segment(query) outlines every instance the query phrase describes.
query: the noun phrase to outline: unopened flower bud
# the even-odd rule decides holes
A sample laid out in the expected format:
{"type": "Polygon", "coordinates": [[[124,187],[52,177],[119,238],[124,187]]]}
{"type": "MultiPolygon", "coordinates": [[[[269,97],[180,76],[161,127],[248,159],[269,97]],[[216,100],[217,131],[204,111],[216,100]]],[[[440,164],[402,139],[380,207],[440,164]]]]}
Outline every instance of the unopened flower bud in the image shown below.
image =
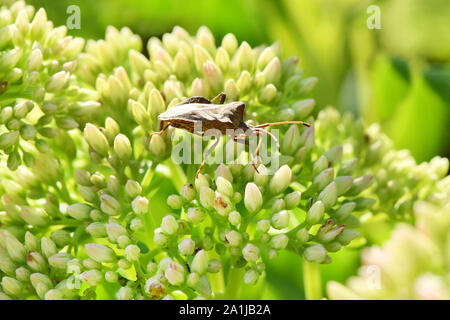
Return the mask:
{"type": "Polygon", "coordinates": [[[257,281],[259,277],[259,275],[257,271],[253,269],[249,269],[244,275],[244,282],[249,285],[254,285],[257,281]]]}
{"type": "Polygon", "coordinates": [[[276,229],[282,229],[288,227],[290,215],[289,215],[288,211],[284,210],[281,211],[277,213],[272,216],[272,226],[276,229]]]}
{"type": "Polygon", "coordinates": [[[237,226],[241,223],[241,217],[240,213],[236,211],[231,211],[228,216],[228,220],[232,225],[237,226]]]}
{"type": "Polygon", "coordinates": [[[259,211],[262,205],[263,200],[261,192],[257,186],[253,183],[249,183],[246,185],[244,199],[245,206],[251,213],[255,213],[259,211]]]}
{"type": "Polygon", "coordinates": [[[345,194],[351,187],[353,183],[353,177],[349,176],[338,176],[334,181],[336,182],[337,186],[337,192],[338,196],[345,194]]]}
{"type": "Polygon", "coordinates": [[[348,245],[353,239],[357,238],[360,234],[360,232],[356,230],[352,229],[345,229],[342,233],[337,236],[336,240],[343,245],[348,245]]]}
{"type": "Polygon", "coordinates": [[[95,286],[103,282],[104,278],[103,274],[98,270],[94,269],[91,269],[80,274],[79,279],[90,286],[95,286]]]}
{"type": "Polygon", "coordinates": [[[1,283],[2,287],[6,294],[17,297],[20,297],[24,289],[21,283],[17,280],[11,277],[5,276],[3,276],[1,283]]]}
{"type": "Polygon", "coordinates": [[[100,196],[101,203],[100,206],[102,211],[107,214],[112,216],[120,214],[120,203],[113,197],[107,194],[104,194],[100,196]]]}
{"type": "Polygon", "coordinates": [[[342,221],[348,218],[354,209],[356,205],[356,203],[354,202],[348,202],[346,203],[345,203],[337,209],[334,215],[335,218],[342,221]]]}
{"type": "Polygon", "coordinates": [[[232,230],[225,233],[225,237],[226,241],[231,245],[229,246],[235,247],[239,246],[242,242],[242,236],[239,232],[232,230]]]}
{"type": "Polygon", "coordinates": [[[337,175],[340,176],[344,176],[348,175],[348,176],[352,175],[356,168],[358,163],[358,159],[354,158],[355,159],[352,159],[342,163],[339,170],[337,175]]]}
{"type": "Polygon", "coordinates": [[[306,248],[304,252],[304,256],[306,260],[310,262],[321,263],[325,262],[325,261],[327,257],[327,252],[325,248],[320,244],[315,244],[306,248]]]}
{"type": "Polygon", "coordinates": [[[332,181],[320,194],[319,193],[318,200],[322,201],[323,204],[326,210],[334,206],[336,202],[337,198],[337,186],[336,182],[332,181]]]}
{"type": "Polygon", "coordinates": [[[295,191],[291,193],[290,193],[285,196],[284,201],[286,205],[286,209],[288,209],[288,210],[296,208],[299,204],[301,199],[301,194],[299,191],[295,191]]]}
{"type": "Polygon", "coordinates": [[[116,256],[113,250],[110,248],[104,245],[97,243],[87,243],[89,244],[85,244],[86,253],[87,253],[89,257],[98,262],[104,262],[108,263],[113,262],[116,260],[116,256]]]}
{"type": "Polygon", "coordinates": [[[217,191],[218,191],[222,194],[228,197],[232,197],[233,195],[233,188],[232,184],[228,180],[221,176],[220,176],[216,179],[217,191]]]}
{"type": "Polygon", "coordinates": [[[188,238],[184,238],[178,245],[178,249],[181,255],[187,256],[193,254],[195,249],[195,243],[192,239],[188,238]]]}
{"type": "Polygon", "coordinates": [[[133,212],[137,214],[143,214],[147,212],[148,210],[148,206],[149,202],[147,198],[139,196],[133,200],[131,205],[132,205],[133,212]]]}
{"type": "Polygon", "coordinates": [[[257,230],[258,230],[264,233],[268,232],[270,228],[270,221],[265,219],[261,220],[260,219],[257,223],[257,230]]]}
{"type": "Polygon", "coordinates": [[[27,254],[26,249],[21,242],[17,240],[14,236],[11,235],[6,238],[6,247],[8,254],[12,260],[16,262],[21,263],[25,262],[27,254]]]}
{"type": "Polygon", "coordinates": [[[355,196],[362,192],[364,190],[371,186],[374,182],[374,178],[373,175],[367,175],[361,176],[354,179],[353,184],[351,187],[346,193],[347,196],[355,196]]]}
{"type": "Polygon", "coordinates": [[[102,132],[96,127],[93,125],[89,123],[87,123],[84,130],[84,136],[86,140],[92,149],[93,149],[99,154],[103,156],[105,156],[108,154],[109,146],[106,138],[102,132]]]}
{"type": "Polygon", "coordinates": [[[211,209],[213,208],[215,195],[214,191],[208,187],[201,187],[200,190],[199,194],[200,196],[200,202],[204,208],[205,207],[207,209],[211,209]]]}
{"type": "Polygon", "coordinates": [[[269,188],[271,193],[274,194],[278,194],[282,192],[288,187],[290,183],[292,178],[292,174],[291,170],[288,165],[283,165],[281,168],[276,171],[272,179],[271,179],[269,188]]]}
{"type": "Polygon", "coordinates": [[[48,258],[49,257],[55,254],[56,254],[57,250],[55,243],[50,239],[45,237],[42,237],[41,240],[41,249],[44,256],[48,258]]]}
{"type": "Polygon", "coordinates": [[[196,195],[194,188],[192,184],[187,184],[183,186],[180,191],[181,196],[187,201],[189,202],[193,200],[195,197],[195,193],[196,195]]]}
{"type": "Polygon", "coordinates": [[[140,248],[136,245],[130,244],[132,245],[128,245],[125,249],[125,255],[128,261],[138,261],[140,256],[140,248]]]}
{"type": "Polygon", "coordinates": [[[184,282],[185,278],[184,270],[182,266],[176,262],[170,261],[167,268],[165,271],[165,276],[169,282],[171,284],[177,286],[175,285],[180,285],[184,282]]]}
{"type": "Polygon", "coordinates": [[[178,230],[178,223],[174,217],[170,215],[166,215],[162,220],[161,225],[161,230],[165,233],[169,235],[175,235],[178,230]]]}
{"type": "Polygon", "coordinates": [[[131,144],[129,140],[126,135],[120,134],[119,134],[115,137],[114,142],[114,150],[118,157],[123,161],[128,161],[131,159],[132,155],[132,148],[131,144]]]}
{"type": "Polygon", "coordinates": [[[320,223],[324,215],[324,212],[325,208],[323,202],[319,200],[314,203],[308,211],[306,219],[306,222],[310,225],[312,225],[320,223]]]}
{"type": "Polygon", "coordinates": [[[132,300],[133,298],[133,290],[130,288],[126,286],[125,287],[121,287],[117,293],[117,299],[120,300],[132,300]]]}
{"type": "Polygon", "coordinates": [[[289,241],[289,238],[284,234],[278,234],[274,236],[273,236],[271,240],[270,241],[270,246],[275,249],[280,250],[285,249],[289,241]]]}
{"type": "Polygon", "coordinates": [[[258,247],[250,243],[248,243],[242,250],[243,257],[249,262],[255,262],[259,259],[260,255],[260,251],[258,247]]]}
{"type": "Polygon", "coordinates": [[[191,270],[196,273],[200,275],[204,274],[207,270],[208,266],[208,259],[206,251],[202,249],[203,250],[198,251],[194,257],[194,258],[191,264],[191,270]]]}

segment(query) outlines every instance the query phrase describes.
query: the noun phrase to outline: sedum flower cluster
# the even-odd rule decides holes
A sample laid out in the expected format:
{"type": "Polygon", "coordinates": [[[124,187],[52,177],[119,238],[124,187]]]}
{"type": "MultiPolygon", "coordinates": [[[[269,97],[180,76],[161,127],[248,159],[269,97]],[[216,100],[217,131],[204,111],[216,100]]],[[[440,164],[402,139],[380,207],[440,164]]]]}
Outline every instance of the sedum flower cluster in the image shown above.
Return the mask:
{"type": "Polygon", "coordinates": [[[364,250],[362,257],[362,266],[358,272],[358,276],[352,277],[347,281],[347,286],[334,282],[328,282],[328,296],[333,299],[429,299],[433,300],[442,299],[446,300],[450,299],[450,283],[449,274],[450,270],[449,251],[450,227],[450,178],[440,183],[449,191],[442,194],[447,203],[440,207],[429,202],[421,201],[415,202],[414,211],[416,218],[416,227],[408,224],[400,224],[396,226],[391,238],[381,248],[376,246],[364,250]]]}
{"type": "Polygon", "coordinates": [[[160,39],[152,38],[147,43],[148,57],[142,54],[142,40],[128,29],[107,28],[105,40],[84,40],[67,36],[65,27],[54,27],[42,9],[37,10],[21,1],[0,8],[0,278],[2,299],[169,299],[236,298],[243,283],[254,284],[264,278],[266,259],[276,259],[279,250],[290,250],[311,263],[331,263],[328,252],[336,252],[360,235],[358,228],[364,215],[386,214],[393,219],[408,220],[409,208],[419,199],[441,203],[442,178],[448,170],[448,161],[439,158],[417,166],[408,154],[393,150],[389,140],[374,127],[368,127],[349,116],[342,117],[333,109],[323,110],[314,118],[314,100],[306,96],[318,79],[304,77],[295,57],[282,61],[278,44],[253,48],[229,33],[219,43],[205,26],[200,28],[194,37],[178,26],[160,39]],[[227,101],[244,101],[246,105],[245,119],[255,124],[278,120],[306,120],[313,126],[301,129],[296,125],[280,127],[280,167],[273,171],[258,158],[257,171],[250,163],[208,164],[196,179],[197,164],[176,164],[169,155],[181,132],[170,129],[160,136],[149,136],[159,129],[157,115],[188,97],[198,95],[211,98],[221,92],[227,93],[227,101]]]}

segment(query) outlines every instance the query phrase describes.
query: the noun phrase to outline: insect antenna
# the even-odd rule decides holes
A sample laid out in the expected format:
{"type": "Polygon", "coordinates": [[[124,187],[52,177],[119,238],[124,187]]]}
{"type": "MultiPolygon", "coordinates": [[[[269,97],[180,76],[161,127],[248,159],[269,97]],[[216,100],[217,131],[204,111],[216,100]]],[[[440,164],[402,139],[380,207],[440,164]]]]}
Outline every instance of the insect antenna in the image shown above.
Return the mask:
{"type": "Polygon", "coordinates": [[[282,122],[277,122],[261,124],[261,125],[254,126],[254,128],[262,128],[276,125],[291,124],[299,124],[303,125],[307,127],[308,127],[312,126],[308,123],[301,121],[286,121],[282,122]]]}

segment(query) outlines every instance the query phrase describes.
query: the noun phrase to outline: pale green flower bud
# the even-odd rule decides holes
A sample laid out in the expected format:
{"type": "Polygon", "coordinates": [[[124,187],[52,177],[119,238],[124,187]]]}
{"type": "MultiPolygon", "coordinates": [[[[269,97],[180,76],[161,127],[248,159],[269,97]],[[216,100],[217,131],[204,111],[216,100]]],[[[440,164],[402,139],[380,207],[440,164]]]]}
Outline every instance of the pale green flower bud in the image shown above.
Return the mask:
{"type": "Polygon", "coordinates": [[[256,262],[260,257],[260,251],[258,247],[250,243],[248,243],[242,250],[243,258],[249,262],[256,262]]]}
{"type": "Polygon", "coordinates": [[[342,221],[348,218],[354,209],[356,205],[356,203],[354,202],[347,202],[338,208],[334,214],[334,217],[337,219],[342,221]]]}
{"type": "Polygon", "coordinates": [[[46,90],[49,92],[55,92],[59,91],[65,87],[69,79],[70,74],[64,71],[61,71],[56,73],[50,77],[46,84],[46,90]]]}
{"type": "Polygon", "coordinates": [[[67,208],[67,214],[77,220],[85,220],[89,218],[90,211],[93,209],[88,205],[80,203],[76,203],[78,204],[73,204],[68,207],[67,208]]]}
{"type": "Polygon", "coordinates": [[[130,225],[131,230],[136,232],[144,228],[144,222],[139,218],[135,218],[131,220],[130,225]]]}
{"type": "Polygon", "coordinates": [[[312,225],[320,223],[324,215],[324,212],[325,208],[323,202],[319,200],[314,203],[308,211],[306,219],[306,222],[310,225],[312,225]]]}
{"type": "Polygon", "coordinates": [[[185,275],[183,267],[179,264],[173,261],[170,261],[167,268],[164,274],[170,284],[175,285],[180,285],[184,282],[185,278],[185,275]]]}
{"type": "Polygon", "coordinates": [[[150,115],[146,110],[144,106],[140,103],[131,99],[128,102],[128,107],[131,112],[134,119],[139,125],[146,129],[150,128],[150,115]]]}
{"type": "Polygon", "coordinates": [[[277,88],[271,83],[262,88],[258,96],[258,100],[263,104],[268,104],[273,101],[277,94],[277,88]]]}
{"type": "Polygon", "coordinates": [[[218,66],[211,61],[206,61],[203,66],[203,72],[205,79],[209,86],[212,92],[219,92],[223,87],[223,76],[218,66]]]}
{"type": "Polygon", "coordinates": [[[356,230],[352,229],[345,229],[342,233],[337,236],[336,240],[343,245],[348,245],[353,239],[357,238],[360,234],[360,232],[356,230]]]}
{"type": "Polygon", "coordinates": [[[253,54],[252,50],[249,44],[245,41],[243,41],[239,47],[236,53],[235,58],[238,65],[241,69],[241,70],[245,70],[252,71],[255,63],[255,58],[253,54]]]}
{"type": "Polygon", "coordinates": [[[148,59],[141,53],[135,50],[130,50],[129,53],[129,60],[133,71],[139,74],[143,73],[143,71],[150,68],[150,63],[148,59]]]}
{"type": "Polygon", "coordinates": [[[215,173],[216,184],[219,177],[222,177],[229,181],[231,183],[233,183],[233,176],[229,167],[223,164],[220,164],[216,170],[215,173]]]}
{"type": "Polygon", "coordinates": [[[122,235],[117,238],[118,247],[119,246],[120,248],[124,248],[131,244],[131,240],[128,236],[124,235],[122,235]]]}
{"type": "Polygon", "coordinates": [[[239,90],[240,94],[240,95],[244,95],[251,89],[252,85],[252,81],[251,74],[246,70],[244,70],[240,75],[239,79],[238,77],[237,86],[239,90]]]}
{"type": "MultiPolygon", "coordinates": [[[[187,201],[189,202],[193,200],[194,199],[196,194],[194,188],[192,184],[187,184],[183,186],[180,191],[181,196],[187,201]]],[[[197,186],[197,181],[200,180],[200,176],[204,177],[201,175],[199,175],[199,179],[196,180],[196,188],[197,186]]],[[[199,187],[198,190],[200,189],[199,187]]]]}
{"type": "Polygon", "coordinates": [[[108,237],[111,241],[111,242],[116,243],[118,238],[123,235],[127,235],[127,231],[125,227],[124,227],[118,223],[112,222],[114,223],[108,223],[106,226],[106,230],[108,237]]]}
{"type": "MultiPolygon", "coordinates": [[[[3,108],[2,109],[0,112],[0,123],[5,124],[13,117],[14,113],[14,111],[12,107],[8,106],[3,108]]],[[[6,139],[7,136],[3,137],[3,135],[0,136],[0,146],[5,142],[1,142],[6,140],[7,141],[6,145],[11,144],[10,141],[11,138],[6,139]]],[[[14,134],[17,135],[17,138],[18,138],[18,132],[14,134]]],[[[15,138],[11,140],[15,140],[16,138],[15,138]]],[[[2,147],[0,148],[4,149],[4,147],[2,147]]],[[[12,145],[14,144],[13,142],[12,145]]]]}
{"type": "Polygon", "coordinates": [[[309,241],[310,236],[308,230],[304,228],[300,228],[296,233],[296,239],[301,243],[305,243],[309,241]]]}
{"type": "Polygon", "coordinates": [[[255,213],[259,211],[261,209],[262,203],[263,201],[261,192],[257,186],[253,183],[249,183],[246,185],[244,199],[245,206],[251,213],[255,213]]]}
{"type": "Polygon", "coordinates": [[[16,48],[11,50],[10,50],[3,54],[0,58],[0,69],[3,70],[10,70],[14,68],[20,59],[22,55],[22,51],[20,49],[16,48]]]}
{"type": "Polygon", "coordinates": [[[226,241],[231,245],[229,246],[235,247],[240,246],[240,245],[242,242],[242,236],[239,232],[232,230],[231,231],[227,231],[225,234],[225,237],[226,241]]]}
{"type": "Polygon", "coordinates": [[[337,194],[338,196],[342,195],[348,191],[351,187],[353,183],[353,177],[349,176],[338,176],[334,181],[336,182],[337,186],[337,194]]]}
{"type": "Polygon", "coordinates": [[[178,79],[183,79],[183,80],[187,79],[191,70],[190,65],[189,59],[184,52],[180,51],[178,51],[174,59],[174,72],[176,75],[178,79]]]}
{"type": "Polygon", "coordinates": [[[49,290],[53,288],[53,285],[49,277],[41,273],[32,273],[30,277],[30,281],[32,285],[35,289],[38,295],[41,299],[44,299],[45,295],[49,290]]]}
{"type": "Polygon", "coordinates": [[[178,245],[178,249],[181,255],[187,256],[193,254],[195,249],[195,243],[192,239],[188,238],[184,238],[178,245]]]}
{"type": "Polygon", "coordinates": [[[328,168],[328,160],[326,157],[322,155],[319,159],[314,162],[313,167],[313,175],[316,176],[321,172],[327,168],[328,168]]]}
{"type": "Polygon", "coordinates": [[[64,230],[60,230],[53,232],[50,236],[50,237],[57,246],[62,247],[63,247],[71,243],[72,239],[69,232],[68,232],[64,230]]]}
{"type": "Polygon", "coordinates": [[[361,176],[354,179],[353,184],[350,189],[346,193],[347,196],[355,196],[362,192],[364,190],[370,187],[374,182],[374,178],[373,176],[368,174],[368,175],[361,176]]]}
{"type": "Polygon", "coordinates": [[[288,227],[290,218],[288,211],[284,210],[273,215],[271,221],[272,219],[272,226],[276,229],[282,229],[288,227]]]}
{"type": "Polygon", "coordinates": [[[12,260],[5,255],[2,255],[0,251],[0,270],[6,274],[11,275],[13,275],[15,271],[16,267],[12,260]]]}
{"type": "Polygon", "coordinates": [[[21,263],[25,262],[27,254],[26,248],[25,248],[21,242],[17,240],[14,236],[7,236],[6,241],[6,247],[8,254],[12,260],[16,262],[21,263]]]}
{"type": "Polygon", "coordinates": [[[174,217],[170,215],[166,215],[162,220],[161,225],[161,230],[165,233],[169,235],[173,235],[177,233],[178,229],[178,223],[174,217]]]}
{"type": "Polygon", "coordinates": [[[265,68],[270,61],[277,55],[275,50],[271,45],[270,47],[266,47],[261,53],[258,58],[257,65],[257,69],[261,70],[265,68]]]}
{"type": "Polygon", "coordinates": [[[202,208],[196,207],[192,207],[188,209],[187,215],[187,219],[193,223],[196,224],[198,224],[202,222],[206,216],[206,215],[202,208]]]}
{"type": "Polygon", "coordinates": [[[116,272],[112,271],[109,271],[105,272],[105,280],[108,282],[112,283],[116,283],[118,280],[118,274],[116,272]]]}
{"type": "Polygon", "coordinates": [[[104,245],[97,243],[87,243],[89,244],[85,244],[86,253],[87,253],[89,257],[96,261],[101,263],[104,262],[108,263],[113,262],[116,260],[116,256],[113,250],[110,248],[104,245]]]}
{"type": "Polygon", "coordinates": [[[45,300],[63,300],[64,296],[62,292],[60,290],[54,289],[50,289],[52,290],[47,291],[44,297],[45,300]]]}
{"type": "Polygon", "coordinates": [[[289,238],[284,234],[278,234],[274,236],[273,236],[271,240],[270,241],[270,246],[275,249],[280,250],[285,249],[289,241],[289,238]]]}
{"type": "Polygon", "coordinates": [[[228,197],[232,197],[234,193],[232,184],[228,180],[221,176],[216,179],[217,191],[224,195],[228,197]]]}
{"type": "Polygon", "coordinates": [[[326,209],[328,209],[334,206],[336,202],[337,198],[337,186],[336,182],[332,181],[320,194],[319,193],[318,200],[322,201],[325,208],[326,209]]]}
{"type": "Polygon", "coordinates": [[[3,276],[1,283],[2,287],[6,294],[17,297],[20,297],[23,291],[23,287],[21,283],[17,280],[13,278],[7,276],[3,276]]]}
{"type": "Polygon", "coordinates": [[[2,149],[4,150],[9,148],[17,143],[19,139],[19,133],[18,131],[14,131],[12,132],[2,133],[4,134],[0,135],[0,149],[2,149]]]}
{"type": "Polygon", "coordinates": [[[239,88],[234,79],[228,79],[225,83],[224,87],[224,91],[230,101],[236,101],[239,97],[240,93],[239,88]]]}
{"type": "Polygon", "coordinates": [[[284,165],[276,171],[273,177],[270,182],[269,188],[271,193],[274,194],[278,194],[282,192],[288,187],[290,183],[292,178],[292,174],[291,170],[288,165],[284,165]]]}
{"type": "Polygon", "coordinates": [[[358,163],[358,159],[354,158],[355,159],[352,159],[342,163],[339,170],[337,175],[340,176],[352,175],[356,168],[358,163]]]}
{"type": "Polygon", "coordinates": [[[255,285],[259,277],[259,275],[257,271],[253,269],[249,269],[244,275],[244,282],[249,285],[255,285]]]}
{"type": "Polygon", "coordinates": [[[27,61],[27,67],[29,71],[33,71],[38,70],[42,67],[42,62],[43,58],[41,50],[37,49],[34,49],[30,54],[27,61]]]}
{"type": "Polygon", "coordinates": [[[48,259],[49,265],[55,268],[59,269],[63,269],[65,270],[69,261],[73,258],[73,256],[67,253],[63,252],[52,255],[48,259]]]}
{"type": "Polygon", "coordinates": [[[49,257],[57,253],[57,249],[55,244],[51,239],[44,237],[42,237],[41,240],[41,249],[44,256],[48,258],[49,257]]]}
{"type": "Polygon", "coordinates": [[[222,266],[221,262],[217,259],[212,259],[208,261],[208,265],[207,272],[212,273],[216,273],[220,271],[222,267],[222,266]]]}
{"type": "Polygon", "coordinates": [[[324,155],[333,166],[335,165],[341,160],[343,151],[343,147],[341,146],[336,146],[331,149],[327,151],[324,155]]]}
{"type": "Polygon", "coordinates": [[[82,186],[91,186],[92,184],[91,180],[90,179],[90,174],[89,172],[85,170],[77,169],[75,172],[75,179],[76,183],[82,186]]]}
{"type": "Polygon", "coordinates": [[[147,198],[138,196],[133,200],[131,205],[132,205],[133,212],[137,214],[143,214],[147,212],[148,212],[148,206],[149,202],[147,198]]]}
{"type": "Polygon", "coordinates": [[[29,270],[25,267],[20,267],[15,270],[16,279],[23,282],[28,282],[29,280],[30,274],[31,274],[29,270]]]}
{"type": "Polygon", "coordinates": [[[96,269],[91,269],[80,274],[79,279],[90,286],[95,286],[103,282],[104,278],[103,273],[96,269]]]}
{"type": "Polygon", "coordinates": [[[168,236],[163,233],[162,232],[161,228],[157,228],[154,232],[154,241],[157,246],[164,248],[166,247],[169,241],[169,240],[168,236]]]}
{"type": "Polygon", "coordinates": [[[291,125],[288,130],[283,137],[281,141],[281,152],[284,154],[292,155],[296,152],[300,144],[300,133],[299,129],[297,125],[291,125]]]}
{"type": "Polygon", "coordinates": [[[36,12],[36,13],[30,25],[30,35],[31,39],[36,40],[41,40],[45,33],[48,28],[48,22],[46,13],[45,9],[41,8],[36,12]]]}
{"type": "Polygon", "coordinates": [[[305,100],[300,100],[292,104],[292,109],[294,109],[295,113],[296,116],[301,119],[305,119],[312,111],[314,108],[315,104],[315,100],[313,99],[303,99],[305,100]]]}
{"type": "Polygon", "coordinates": [[[100,196],[101,204],[100,206],[102,211],[107,214],[112,216],[120,214],[120,203],[113,197],[109,195],[105,194],[104,194],[100,196]]]}
{"type": "Polygon", "coordinates": [[[131,268],[132,266],[132,265],[129,260],[124,259],[120,259],[117,264],[120,269],[127,270],[131,268]]]}
{"type": "Polygon", "coordinates": [[[113,143],[113,142],[115,138],[120,132],[120,127],[118,123],[113,119],[111,117],[107,117],[105,121],[105,128],[104,133],[107,138],[109,142],[109,143],[113,143]]]}
{"type": "Polygon", "coordinates": [[[84,130],[84,136],[86,140],[92,149],[93,149],[99,154],[105,157],[108,153],[109,147],[108,142],[106,138],[102,132],[96,127],[93,125],[89,123],[87,123],[84,130]]]}
{"type": "Polygon", "coordinates": [[[261,220],[260,219],[257,223],[257,230],[258,230],[264,233],[268,232],[270,228],[270,221],[265,219],[261,220]]]}
{"type": "Polygon", "coordinates": [[[122,134],[119,134],[115,137],[114,142],[114,150],[117,155],[121,160],[126,162],[130,160],[132,156],[132,148],[131,144],[129,140],[126,136],[122,134]]]}
{"type": "Polygon", "coordinates": [[[270,83],[277,84],[281,77],[281,63],[278,57],[274,57],[264,69],[264,74],[268,83],[270,83]]]}
{"type": "Polygon", "coordinates": [[[106,217],[107,216],[98,210],[96,209],[92,209],[89,214],[90,218],[94,221],[103,221],[106,217]]]}
{"type": "Polygon", "coordinates": [[[128,245],[125,249],[125,255],[128,261],[138,261],[140,256],[140,249],[137,245],[131,244],[132,245],[128,245]]]}
{"type": "Polygon", "coordinates": [[[334,174],[334,170],[333,168],[329,168],[327,169],[326,169],[321,172],[314,178],[312,187],[316,190],[319,191],[323,190],[332,180],[333,182],[334,174]]]}
{"type": "Polygon", "coordinates": [[[117,293],[117,299],[120,300],[132,300],[133,298],[133,290],[130,288],[126,286],[125,287],[121,287],[117,293]]]}
{"type": "Polygon", "coordinates": [[[353,199],[356,205],[354,210],[357,211],[362,211],[371,208],[376,202],[376,200],[377,199],[361,197],[363,198],[359,198],[353,199]]]}
{"type": "Polygon", "coordinates": [[[203,250],[198,251],[194,257],[191,264],[191,270],[196,273],[200,275],[204,274],[207,270],[208,266],[208,259],[206,251],[202,249],[203,250]]]}
{"type": "Polygon", "coordinates": [[[203,65],[208,61],[213,61],[212,57],[211,56],[208,51],[203,48],[202,46],[196,44],[195,43],[193,47],[194,51],[194,60],[197,71],[202,72],[203,70],[203,65]]]}
{"type": "Polygon", "coordinates": [[[42,227],[47,225],[49,221],[48,215],[45,212],[45,211],[39,208],[34,208],[26,206],[21,206],[21,209],[20,216],[24,221],[33,226],[38,227],[42,227]]]}
{"type": "Polygon", "coordinates": [[[148,111],[150,114],[152,118],[156,118],[160,113],[164,112],[166,108],[163,97],[162,96],[160,91],[156,89],[152,89],[150,93],[148,105],[148,111]]]}
{"type": "Polygon", "coordinates": [[[33,271],[42,272],[46,272],[47,270],[47,264],[45,258],[39,253],[35,251],[30,251],[27,255],[27,264],[33,271]]]}
{"type": "Polygon", "coordinates": [[[307,261],[312,262],[319,263],[323,263],[326,261],[327,257],[327,252],[325,248],[320,244],[315,244],[306,248],[304,252],[304,257],[307,261]]]}
{"type": "Polygon", "coordinates": [[[236,211],[231,211],[228,216],[228,220],[232,225],[237,226],[241,223],[241,217],[240,213],[236,211]]]}
{"type": "Polygon", "coordinates": [[[225,72],[228,71],[230,64],[230,58],[228,53],[223,47],[219,47],[221,48],[218,48],[215,59],[215,61],[217,65],[221,70],[225,72]]]}
{"type": "Polygon", "coordinates": [[[138,196],[142,192],[142,188],[138,182],[133,180],[128,180],[125,185],[125,190],[128,196],[132,198],[134,198],[138,196]]]}
{"type": "Polygon", "coordinates": [[[189,287],[194,288],[196,287],[200,280],[200,276],[196,273],[191,273],[188,275],[187,282],[187,283],[189,287]]]}
{"type": "Polygon", "coordinates": [[[238,46],[238,42],[236,38],[232,33],[227,33],[222,40],[221,46],[227,51],[230,56],[233,56],[236,51],[238,46]]]}
{"type": "Polygon", "coordinates": [[[285,196],[284,201],[286,205],[286,209],[290,210],[295,208],[299,205],[301,198],[301,192],[297,191],[296,191],[290,193],[285,196]]]}
{"type": "Polygon", "coordinates": [[[212,209],[213,207],[215,195],[214,191],[208,187],[201,187],[199,192],[200,200],[201,205],[207,209],[212,209]]]}
{"type": "Polygon", "coordinates": [[[181,197],[177,195],[170,195],[167,200],[167,202],[168,206],[175,210],[177,210],[181,208],[183,204],[183,201],[181,197]]]}

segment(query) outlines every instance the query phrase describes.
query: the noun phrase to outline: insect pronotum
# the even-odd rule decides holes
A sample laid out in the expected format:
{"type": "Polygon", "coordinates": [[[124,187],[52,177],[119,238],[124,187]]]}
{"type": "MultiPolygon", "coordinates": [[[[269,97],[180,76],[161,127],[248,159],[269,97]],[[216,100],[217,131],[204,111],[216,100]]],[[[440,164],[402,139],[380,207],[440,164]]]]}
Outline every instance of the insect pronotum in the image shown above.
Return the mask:
{"type": "MultiPolygon", "coordinates": [[[[224,104],[226,97],[226,93],[221,93],[211,100],[206,99],[205,97],[197,96],[192,97],[170,108],[158,116],[160,131],[151,133],[151,135],[162,135],[169,126],[186,130],[195,134],[203,135],[206,130],[213,129],[218,130],[223,134],[228,134],[232,130],[238,130],[245,133],[239,133],[232,136],[235,142],[248,136],[258,136],[262,133],[269,135],[276,141],[278,150],[279,150],[279,142],[273,134],[263,128],[275,125],[290,124],[301,124],[310,127],[310,124],[300,121],[290,121],[267,123],[255,126],[245,123],[243,119],[244,115],[245,102],[237,101],[224,104]],[[195,131],[195,123],[200,122],[202,126],[202,132],[195,131]],[[220,98],[220,104],[214,104],[215,101],[220,98]]],[[[220,139],[216,139],[214,143],[208,150],[196,174],[197,178],[205,164],[206,160],[210,153],[214,150],[220,139]]],[[[262,139],[260,139],[255,152],[257,156],[262,139]]],[[[256,166],[252,160],[252,164],[257,172],[256,166]]],[[[252,159],[255,156],[250,152],[252,159]]]]}

